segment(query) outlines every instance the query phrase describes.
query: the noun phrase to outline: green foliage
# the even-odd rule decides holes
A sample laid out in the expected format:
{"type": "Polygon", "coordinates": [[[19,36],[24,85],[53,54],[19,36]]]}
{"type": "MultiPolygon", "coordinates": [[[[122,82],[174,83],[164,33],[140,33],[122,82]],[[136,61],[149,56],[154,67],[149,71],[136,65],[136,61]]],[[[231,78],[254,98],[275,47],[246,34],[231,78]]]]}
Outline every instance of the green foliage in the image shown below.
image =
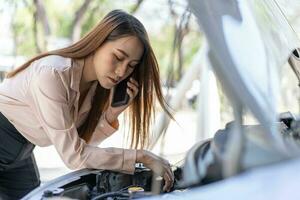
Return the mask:
{"type": "Polygon", "coordinates": [[[183,68],[186,69],[189,67],[192,61],[195,54],[199,49],[202,45],[203,40],[203,36],[200,32],[192,31],[194,32],[190,32],[187,37],[185,37],[183,42],[184,58],[184,64],[183,68]]]}
{"type": "Polygon", "coordinates": [[[154,34],[156,35],[150,34],[149,35],[152,47],[154,51],[160,66],[160,71],[163,76],[167,75],[167,71],[170,59],[170,54],[171,52],[174,35],[174,28],[172,25],[168,25],[166,24],[163,28],[159,34],[154,34]]]}
{"type": "MultiPolygon", "coordinates": [[[[16,5],[12,23],[13,30],[16,36],[17,46],[17,54],[30,57],[36,54],[36,48],[34,40],[34,17],[35,7],[32,0],[4,0],[7,4],[16,5]]],[[[83,2],[82,0],[43,0],[47,16],[51,31],[51,37],[70,38],[72,34],[72,24],[74,20],[76,12],[79,9],[83,2]]],[[[168,73],[168,68],[170,65],[174,36],[174,22],[169,19],[163,22],[162,29],[155,33],[149,31],[150,40],[160,65],[161,74],[164,78],[168,73]]],[[[114,1],[104,0],[93,0],[89,5],[82,19],[82,25],[81,36],[85,35],[90,30],[102,19],[107,12],[113,9],[122,9],[129,12],[135,5],[135,1],[124,1],[118,0],[114,1]]],[[[201,36],[197,31],[192,31],[185,37],[182,44],[184,60],[183,67],[183,71],[188,68],[197,50],[201,45],[201,36]]],[[[38,39],[40,43],[45,38],[42,25],[39,21],[37,25],[38,39]]],[[[178,62],[177,48],[174,57],[174,63],[173,70],[177,70],[178,62]]],[[[154,16],[152,20],[160,20],[158,16],[154,16]]]]}
{"type": "MultiPolygon", "coordinates": [[[[174,37],[174,25],[170,24],[166,24],[158,35],[150,35],[151,42],[159,63],[162,76],[166,77],[168,73],[168,69],[170,66],[174,37]]],[[[185,71],[190,65],[195,54],[201,46],[203,37],[200,33],[195,31],[191,31],[183,40],[182,46],[183,54],[183,70],[185,71]]],[[[173,71],[177,69],[178,65],[178,50],[177,48],[174,57],[174,65],[170,67],[173,67],[173,71]]],[[[180,77],[176,77],[176,79],[180,79],[180,77]]]]}
{"type": "Polygon", "coordinates": [[[72,23],[74,15],[74,5],[78,4],[80,2],[77,0],[70,1],[54,0],[48,0],[44,1],[46,9],[47,14],[49,21],[52,33],[52,35],[54,35],[58,37],[69,37],[70,33],[70,24],[72,23]]]}
{"type": "Polygon", "coordinates": [[[13,29],[16,35],[17,43],[17,54],[28,56],[32,56],[35,52],[34,41],[30,38],[33,38],[33,24],[32,5],[28,4],[29,5],[20,5],[17,7],[17,11],[13,19],[12,29],[13,29]]]}
{"type": "Polygon", "coordinates": [[[98,0],[91,3],[89,11],[87,12],[85,16],[84,21],[82,28],[81,36],[85,35],[90,30],[103,18],[107,11],[103,10],[105,6],[105,0],[98,0]]]}

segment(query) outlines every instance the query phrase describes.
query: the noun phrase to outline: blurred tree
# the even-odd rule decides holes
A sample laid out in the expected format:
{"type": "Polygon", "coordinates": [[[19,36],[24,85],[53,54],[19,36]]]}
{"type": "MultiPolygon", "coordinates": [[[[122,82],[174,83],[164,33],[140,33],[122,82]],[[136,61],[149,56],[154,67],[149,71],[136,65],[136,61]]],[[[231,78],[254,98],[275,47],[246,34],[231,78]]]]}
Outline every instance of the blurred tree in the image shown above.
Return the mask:
{"type": "MultiPolygon", "coordinates": [[[[13,43],[12,56],[16,57],[17,55],[17,48],[16,44],[18,43],[17,38],[16,31],[13,31],[12,37],[13,43]]],[[[17,7],[16,9],[16,4],[13,0],[11,3],[12,3],[12,23],[10,25],[10,29],[12,30],[16,30],[17,28],[16,24],[14,22],[13,24],[14,20],[14,15],[15,17],[14,12],[15,14],[17,7]]]]}
{"type": "Polygon", "coordinates": [[[175,8],[176,4],[173,0],[168,0],[169,10],[170,8],[170,13],[174,22],[174,32],[173,36],[174,36],[172,45],[168,72],[167,85],[174,86],[175,82],[176,82],[181,79],[183,72],[184,57],[183,52],[182,43],[184,38],[189,32],[189,23],[191,14],[186,5],[183,13],[180,14],[176,12],[175,8]],[[175,65],[175,59],[177,59],[177,65],[175,65]],[[177,51],[177,55],[176,57],[176,53],[177,51]]]}
{"type": "Polygon", "coordinates": [[[133,14],[136,12],[137,12],[137,11],[140,7],[144,0],[137,0],[136,4],[130,9],[130,13],[133,14]]]}
{"type": "Polygon", "coordinates": [[[33,14],[34,21],[33,26],[34,38],[36,49],[37,52],[40,53],[46,50],[48,45],[47,44],[48,38],[50,37],[51,33],[51,31],[48,18],[43,0],[33,0],[33,3],[35,8],[33,14]],[[38,34],[38,25],[39,21],[41,23],[43,31],[42,44],[39,43],[38,34]]]}
{"type": "Polygon", "coordinates": [[[85,0],[79,8],[75,13],[75,16],[73,21],[71,25],[71,39],[72,41],[76,41],[80,39],[81,35],[82,26],[83,20],[84,15],[88,9],[88,7],[92,0],[85,0]]]}
{"type": "MultiPolygon", "coordinates": [[[[109,11],[113,9],[122,9],[131,13],[137,16],[144,16],[144,11],[155,8],[161,10],[161,2],[155,1],[136,0],[126,1],[118,0],[114,1],[102,0],[9,0],[3,0],[13,8],[10,27],[14,44],[14,54],[30,57],[37,53],[60,47],[59,45],[67,45],[76,41],[88,32],[92,27],[96,25],[103,16],[109,11]]],[[[144,19],[143,22],[151,21],[156,21],[163,24],[161,29],[157,32],[149,29],[149,36],[161,67],[161,71],[163,76],[163,81],[165,76],[170,74],[175,77],[169,80],[176,83],[189,65],[195,52],[196,52],[201,43],[198,30],[190,30],[189,23],[190,14],[186,9],[186,4],[178,4],[179,0],[169,0],[170,7],[169,9],[171,17],[163,19],[158,15],[154,14],[153,17],[144,19]]],[[[165,5],[168,5],[168,0],[165,0],[165,5]]]]}
{"type": "Polygon", "coordinates": [[[32,14],[30,13],[33,13],[33,6],[29,1],[23,0],[22,1],[16,0],[5,0],[5,3],[12,8],[10,24],[10,29],[12,34],[13,46],[12,54],[15,56],[19,54],[23,54],[24,50],[26,52],[32,52],[32,49],[34,49],[35,43],[34,45],[33,34],[33,24],[30,22],[33,22],[32,14]]]}

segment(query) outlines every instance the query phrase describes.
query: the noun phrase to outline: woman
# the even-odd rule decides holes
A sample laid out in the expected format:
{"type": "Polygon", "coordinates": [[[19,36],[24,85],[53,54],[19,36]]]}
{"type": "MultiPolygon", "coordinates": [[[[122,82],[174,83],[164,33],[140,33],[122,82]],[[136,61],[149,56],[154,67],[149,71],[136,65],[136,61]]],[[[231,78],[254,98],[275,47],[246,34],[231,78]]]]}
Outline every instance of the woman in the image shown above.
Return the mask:
{"type": "Polygon", "coordinates": [[[172,117],[168,111],[162,95],[157,61],[149,43],[148,37],[144,27],[136,18],[120,10],[114,10],[107,14],[99,24],[78,42],[65,48],[44,53],[33,58],[18,68],[8,73],[0,87],[0,110],[1,114],[0,139],[0,191],[11,198],[19,198],[40,184],[38,172],[32,152],[35,145],[46,146],[53,144],[66,166],[72,169],[89,168],[114,170],[130,174],[134,173],[135,163],[140,162],[154,171],[161,174],[165,181],[164,190],[169,190],[173,183],[174,178],[169,162],[143,149],[148,144],[149,130],[149,125],[154,108],[154,97],[156,97],[164,110],[172,117]],[[107,148],[100,148],[96,146],[116,131],[119,125],[118,117],[125,109],[129,110],[131,131],[131,146],[135,149],[107,148]],[[127,92],[130,98],[126,105],[115,107],[111,107],[112,88],[128,76],[132,76],[128,82],[127,92]]]}

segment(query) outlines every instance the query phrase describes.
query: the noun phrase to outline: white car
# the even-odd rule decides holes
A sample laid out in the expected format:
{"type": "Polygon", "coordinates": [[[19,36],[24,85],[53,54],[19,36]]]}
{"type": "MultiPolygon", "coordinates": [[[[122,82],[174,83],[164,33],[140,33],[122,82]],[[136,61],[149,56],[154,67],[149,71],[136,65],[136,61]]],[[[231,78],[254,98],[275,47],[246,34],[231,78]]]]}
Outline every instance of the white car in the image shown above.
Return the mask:
{"type": "Polygon", "coordinates": [[[160,186],[159,195],[153,192],[152,183],[163,184],[160,180],[154,177],[151,171],[141,166],[137,166],[135,175],[130,175],[104,170],[91,170],[87,169],[76,171],[44,184],[27,195],[22,199],[42,199],[52,197],[67,197],[75,199],[136,199],[140,198],[161,199],[280,199],[300,199],[300,195],[298,191],[300,161],[298,157],[300,150],[300,121],[291,113],[287,112],[279,115],[276,108],[276,100],[278,85],[278,69],[288,61],[299,80],[299,69],[300,63],[298,47],[299,43],[298,39],[281,12],[274,0],[189,0],[190,9],[197,19],[206,36],[209,48],[207,56],[216,75],[233,106],[234,110],[235,120],[227,125],[225,129],[217,131],[213,138],[200,142],[191,148],[183,164],[175,167],[174,171],[176,180],[170,193],[162,193],[160,186]],[[243,113],[245,109],[250,110],[260,123],[257,125],[248,125],[243,123],[243,113]]]}

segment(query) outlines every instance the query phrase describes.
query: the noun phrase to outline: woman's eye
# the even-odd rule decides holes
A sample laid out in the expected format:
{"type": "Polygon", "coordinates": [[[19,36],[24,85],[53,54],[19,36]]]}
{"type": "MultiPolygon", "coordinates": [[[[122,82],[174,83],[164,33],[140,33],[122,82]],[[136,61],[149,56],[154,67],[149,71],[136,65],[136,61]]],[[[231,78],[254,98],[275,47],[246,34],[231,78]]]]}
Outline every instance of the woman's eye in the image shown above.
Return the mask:
{"type": "Polygon", "coordinates": [[[119,61],[122,61],[123,59],[115,55],[114,54],[115,58],[119,61]]]}

